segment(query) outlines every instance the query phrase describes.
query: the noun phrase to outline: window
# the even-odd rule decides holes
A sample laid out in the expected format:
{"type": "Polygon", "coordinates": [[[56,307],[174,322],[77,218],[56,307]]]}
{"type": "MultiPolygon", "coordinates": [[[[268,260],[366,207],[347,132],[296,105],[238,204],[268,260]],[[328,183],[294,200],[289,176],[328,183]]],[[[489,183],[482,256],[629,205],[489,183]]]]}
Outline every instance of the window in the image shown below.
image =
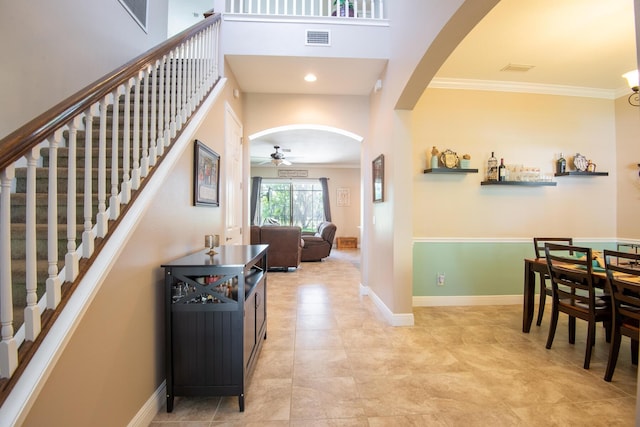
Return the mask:
{"type": "Polygon", "coordinates": [[[303,231],[315,232],[319,224],[324,221],[323,191],[320,182],[310,181],[290,181],[284,182],[277,180],[271,180],[263,179],[260,191],[260,209],[257,224],[274,224],[300,226],[303,231]]]}

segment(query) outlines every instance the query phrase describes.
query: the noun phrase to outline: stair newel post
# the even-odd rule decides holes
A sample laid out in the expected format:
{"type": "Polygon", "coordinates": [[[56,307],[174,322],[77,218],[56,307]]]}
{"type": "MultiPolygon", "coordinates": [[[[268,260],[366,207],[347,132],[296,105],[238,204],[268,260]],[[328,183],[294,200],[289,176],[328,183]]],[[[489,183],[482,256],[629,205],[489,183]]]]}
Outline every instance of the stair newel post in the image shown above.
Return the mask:
{"type": "Polygon", "coordinates": [[[164,143],[165,145],[164,136],[164,84],[166,60],[166,54],[158,63],[157,70],[158,68],[158,88],[157,113],[158,117],[157,122],[157,139],[156,148],[158,157],[164,155],[164,143]]]}
{"type": "Polygon", "coordinates": [[[13,319],[12,279],[11,270],[11,251],[10,202],[11,186],[15,173],[15,169],[12,164],[0,172],[0,262],[3,267],[0,271],[0,334],[1,338],[0,345],[0,378],[10,378],[18,365],[18,346],[14,336],[13,319]]]}
{"type": "Polygon", "coordinates": [[[93,124],[93,118],[99,114],[99,109],[98,104],[93,104],[85,113],[85,127],[87,131],[85,133],[85,164],[84,168],[85,172],[84,181],[84,193],[83,200],[84,210],[83,212],[84,222],[82,238],[82,258],[88,258],[94,253],[94,242],[95,238],[92,220],[93,216],[92,191],[93,150],[93,138],[92,134],[93,124]]]}
{"type": "Polygon", "coordinates": [[[171,72],[170,73],[168,86],[170,94],[170,100],[168,95],[167,98],[167,102],[170,103],[169,122],[169,136],[165,140],[167,141],[176,136],[177,132],[176,116],[177,86],[177,52],[177,48],[170,53],[171,72]]]}
{"type": "Polygon", "coordinates": [[[36,171],[40,157],[40,146],[32,149],[26,154],[27,166],[26,201],[26,209],[25,224],[26,228],[25,243],[26,306],[24,310],[25,339],[28,341],[34,341],[41,331],[41,312],[37,302],[37,252],[36,219],[36,171]]]}
{"type": "Polygon", "coordinates": [[[142,96],[142,116],[140,166],[140,174],[141,178],[146,177],[149,172],[149,167],[150,163],[149,158],[149,90],[150,68],[149,66],[141,72],[143,81],[142,96]]]}
{"type": "Polygon", "coordinates": [[[58,205],[57,201],[58,197],[58,148],[63,138],[62,128],[55,132],[52,140],[49,140],[49,159],[48,182],[48,222],[47,226],[48,234],[48,277],[46,280],[47,309],[55,309],[61,301],[61,287],[62,281],[58,274],[58,212],[58,205]]]}
{"type": "Polygon", "coordinates": [[[141,174],[140,165],[140,90],[142,75],[141,71],[134,79],[134,102],[133,125],[132,154],[132,174],[131,181],[133,190],[137,190],[140,185],[141,174]]]}
{"type": "Polygon", "coordinates": [[[120,144],[119,137],[120,133],[119,126],[120,97],[124,92],[124,86],[120,85],[113,92],[112,124],[111,155],[111,164],[110,168],[111,172],[111,194],[109,202],[109,218],[113,220],[117,219],[120,214],[120,195],[118,190],[119,182],[119,148],[120,144]]]}
{"type": "Polygon", "coordinates": [[[67,199],[66,203],[67,217],[67,251],[65,255],[65,281],[73,282],[77,276],[79,271],[79,258],[76,245],[76,234],[77,230],[76,223],[77,187],[76,181],[77,171],[77,134],[78,130],[82,125],[82,116],[77,116],[69,123],[68,156],[68,162],[67,199]]]}
{"type": "Polygon", "coordinates": [[[128,204],[131,199],[131,168],[130,159],[131,149],[130,151],[131,143],[131,91],[134,83],[134,79],[129,79],[124,86],[124,93],[123,110],[124,114],[123,129],[122,154],[123,162],[123,173],[121,189],[121,204],[128,204]]]}
{"type": "Polygon", "coordinates": [[[99,130],[98,153],[98,172],[97,176],[98,192],[98,211],[96,217],[96,238],[102,238],[106,236],[108,229],[108,213],[106,207],[106,146],[107,124],[107,108],[112,99],[112,94],[108,94],[100,102],[99,130]]]}
{"type": "Polygon", "coordinates": [[[149,142],[150,140],[149,155],[149,164],[151,167],[155,166],[157,158],[157,135],[156,131],[157,97],[157,85],[159,60],[156,60],[154,64],[150,69],[151,87],[151,98],[150,105],[151,109],[150,124],[150,135],[149,142]]]}

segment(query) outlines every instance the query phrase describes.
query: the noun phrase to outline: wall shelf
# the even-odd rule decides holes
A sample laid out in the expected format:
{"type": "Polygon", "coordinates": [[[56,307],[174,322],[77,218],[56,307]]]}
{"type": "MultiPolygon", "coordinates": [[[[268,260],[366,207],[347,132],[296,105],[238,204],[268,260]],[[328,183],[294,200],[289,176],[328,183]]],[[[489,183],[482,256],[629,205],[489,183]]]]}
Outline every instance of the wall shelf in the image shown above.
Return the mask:
{"type": "Polygon", "coordinates": [[[551,181],[482,181],[480,185],[487,185],[508,186],[556,186],[558,183],[551,181]]]}
{"type": "Polygon", "coordinates": [[[444,167],[442,168],[433,168],[425,169],[424,172],[425,174],[430,173],[440,174],[463,173],[478,173],[478,169],[471,169],[465,168],[467,169],[459,168],[448,168],[444,167]]]}
{"type": "Polygon", "coordinates": [[[572,171],[568,172],[560,173],[556,173],[553,175],[557,177],[566,176],[608,176],[608,172],[596,172],[576,171],[572,171]]]}

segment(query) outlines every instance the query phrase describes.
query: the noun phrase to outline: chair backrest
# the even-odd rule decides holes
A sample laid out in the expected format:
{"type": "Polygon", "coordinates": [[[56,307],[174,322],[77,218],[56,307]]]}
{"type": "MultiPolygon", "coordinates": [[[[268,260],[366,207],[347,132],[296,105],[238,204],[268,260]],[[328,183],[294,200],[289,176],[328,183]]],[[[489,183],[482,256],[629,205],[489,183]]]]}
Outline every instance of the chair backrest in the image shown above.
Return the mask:
{"type": "Polygon", "coordinates": [[[558,299],[569,305],[588,306],[590,312],[595,310],[595,292],[593,284],[592,248],[548,243],[545,246],[545,255],[552,284],[554,301],[558,299]]]}
{"type": "Polygon", "coordinates": [[[607,276],[607,281],[612,297],[614,308],[617,314],[631,321],[623,323],[630,324],[635,324],[636,329],[640,323],[640,254],[608,250],[604,250],[604,254],[607,276]]]}
{"type": "Polygon", "coordinates": [[[326,241],[332,246],[336,232],[337,228],[335,224],[331,222],[325,221],[319,225],[318,230],[318,234],[326,241]]]}
{"type": "Polygon", "coordinates": [[[569,237],[534,237],[533,241],[535,253],[536,258],[545,258],[545,244],[548,243],[562,244],[569,245],[573,245],[573,238],[569,237]]]}

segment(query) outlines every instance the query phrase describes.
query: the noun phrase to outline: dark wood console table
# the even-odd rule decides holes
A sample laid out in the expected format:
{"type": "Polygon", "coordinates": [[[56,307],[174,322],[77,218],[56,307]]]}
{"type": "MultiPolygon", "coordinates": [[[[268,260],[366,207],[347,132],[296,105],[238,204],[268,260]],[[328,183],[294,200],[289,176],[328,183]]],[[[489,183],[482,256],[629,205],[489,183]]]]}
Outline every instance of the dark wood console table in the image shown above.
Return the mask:
{"type": "Polygon", "coordinates": [[[253,370],[263,342],[266,337],[266,309],[267,271],[262,267],[267,265],[267,245],[229,245],[216,248],[219,253],[211,256],[204,250],[162,265],[165,271],[166,341],[166,370],[167,412],[173,411],[174,396],[239,396],[239,410],[244,412],[245,389],[248,378],[253,370]]]}

